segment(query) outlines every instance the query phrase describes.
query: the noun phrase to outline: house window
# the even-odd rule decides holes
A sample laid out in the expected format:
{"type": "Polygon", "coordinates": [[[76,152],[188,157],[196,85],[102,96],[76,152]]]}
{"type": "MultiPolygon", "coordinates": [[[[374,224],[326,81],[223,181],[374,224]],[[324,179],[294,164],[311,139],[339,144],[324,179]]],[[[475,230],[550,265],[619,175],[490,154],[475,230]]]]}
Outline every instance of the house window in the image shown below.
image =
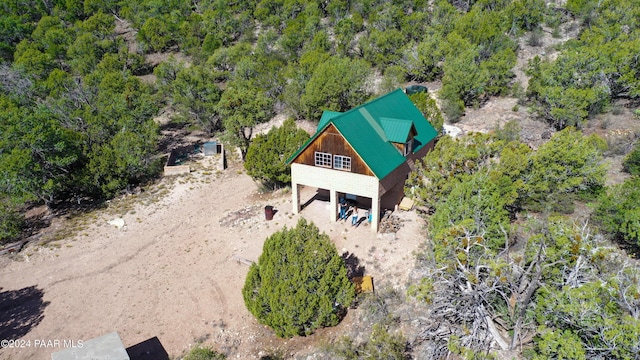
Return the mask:
{"type": "Polygon", "coordinates": [[[335,155],[334,158],[334,168],[336,169],[350,171],[351,169],[351,158],[349,157],[339,155],[335,155]]]}
{"type": "Polygon", "coordinates": [[[326,167],[331,168],[332,166],[332,155],[327,153],[317,152],[315,152],[315,166],[326,167]]]}
{"type": "Polygon", "coordinates": [[[412,153],[413,147],[413,138],[411,138],[405,143],[404,148],[404,156],[406,156],[412,153]]]}

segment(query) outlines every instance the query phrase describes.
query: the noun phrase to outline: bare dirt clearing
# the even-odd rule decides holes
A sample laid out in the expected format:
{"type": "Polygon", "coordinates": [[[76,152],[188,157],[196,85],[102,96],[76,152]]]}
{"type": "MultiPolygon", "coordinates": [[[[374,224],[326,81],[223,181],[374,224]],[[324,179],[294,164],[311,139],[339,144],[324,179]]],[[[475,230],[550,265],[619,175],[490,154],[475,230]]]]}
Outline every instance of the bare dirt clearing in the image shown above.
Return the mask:
{"type": "MultiPolygon", "coordinates": [[[[35,287],[39,302],[31,309],[3,308],[8,313],[15,311],[33,313],[23,325],[23,340],[86,340],[117,330],[127,348],[156,336],[171,357],[177,357],[199,341],[227,353],[231,358],[252,359],[264,350],[279,349],[288,354],[303,353],[320,339],[331,339],[349,326],[351,315],[337,328],[324,330],[309,338],[277,339],[269,330],[258,324],[245,308],[241,293],[248,267],[234,259],[238,257],[254,261],[259,257],[264,239],[284,226],[294,226],[300,216],[312,220],[331,237],[339,250],[354,253],[378,285],[385,282],[402,288],[413,265],[412,251],[419,246],[422,221],[412,212],[400,213],[404,225],[394,240],[378,238],[368,226],[352,227],[343,223],[330,223],[326,202],[314,201],[298,215],[292,215],[290,194],[282,191],[264,195],[257,193],[257,185],[235,164],[223,172],[214,172],[206,162],[199,165],[199,170],[184,177],[166,178],[139,194],[112,201],[107,208],[82,216],[81,222],[87,225],[75,234],[49,243],[45,246],[32,244],[13,258],[0,257],[0,281],[2,295],[35,287]],[[271,204],[277,211],[272,221],[265,221],[263,207],[271,204]],[[122,218],[126,225],[119,229],[107,222],[115,218],[122,218]]],[[[25,347],[0,349],[0,359],[45,359],[60,348],[25,347]]],[[[312,198],[316,189],[303,189],[303,200],[312,198]]],[[[77,226],[75,219],[65,221],[60,228],[77,226]]],[[[0,329],[3,333],[12,334],[11,329],[0,329]]]]}

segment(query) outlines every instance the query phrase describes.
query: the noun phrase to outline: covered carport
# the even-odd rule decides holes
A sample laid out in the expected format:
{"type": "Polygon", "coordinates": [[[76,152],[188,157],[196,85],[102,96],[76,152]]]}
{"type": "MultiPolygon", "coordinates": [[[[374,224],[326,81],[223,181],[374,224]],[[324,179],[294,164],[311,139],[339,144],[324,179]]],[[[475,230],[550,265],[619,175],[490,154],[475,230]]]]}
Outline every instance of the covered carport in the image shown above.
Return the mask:
{"type": "Polygon", "coordinates": [[[372,231],[377,232],[380,215],[380,200],[381,196],[379,183],[376,177],[344,172],[332,172],[331,176],[327,176],[326,169],[295,163],[291,164],[292,176],[292,189],[293,211],[296,214],[301,211],[300,194],[300,186],[308,186],[328,190],[330,203],[329,212],[329,220],[333,222],[338,221],[339,203],[339,198],[341,194],[350,194],[358,197],[371,199],[371,227],[372,231]]]}

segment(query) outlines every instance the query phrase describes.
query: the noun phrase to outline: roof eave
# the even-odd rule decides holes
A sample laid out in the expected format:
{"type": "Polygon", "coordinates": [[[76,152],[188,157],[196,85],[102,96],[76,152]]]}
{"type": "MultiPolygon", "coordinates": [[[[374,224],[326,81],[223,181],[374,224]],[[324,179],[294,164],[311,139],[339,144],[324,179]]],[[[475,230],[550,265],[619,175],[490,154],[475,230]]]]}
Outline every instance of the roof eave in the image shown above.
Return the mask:
{"type": "Polygon", "coordinates": [[[289,165],[310,145],[331,123],[332,125],[332,120],[329,120],[325,125],[312,136],[292,155],[287,160],[286,164],[289,165]]]}

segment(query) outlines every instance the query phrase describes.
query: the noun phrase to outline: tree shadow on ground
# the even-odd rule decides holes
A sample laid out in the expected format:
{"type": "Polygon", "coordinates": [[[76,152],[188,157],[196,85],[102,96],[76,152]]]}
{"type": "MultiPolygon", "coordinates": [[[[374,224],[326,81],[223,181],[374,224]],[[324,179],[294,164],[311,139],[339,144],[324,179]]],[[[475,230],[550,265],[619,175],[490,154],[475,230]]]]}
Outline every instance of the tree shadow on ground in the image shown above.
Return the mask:
{"type": "Polygon", "coordinates": [[[41,322],[44,317],[44,309],[51,303],[43,301],[44,292],[35,286],[31,286],[16,290],[4,291],[0,293],[0,339],[18,339],[26,335],[36,326],[41,322]]]}
{"type": "Polygon", "coordinates": [[[305,203],[301,204],[300,208],[301,212],[303,210],[313,202],[316,201],[328,201],[329,199],[323,195],[319,193],[315,193],[313,197],[306,201],[305,203]]]}
{"type": "Polygon", "coordinates": [[[365,267],[362,265],[360,265],[360,259],[352,253],[344,252],[341,256],[344,262],[347,269],[347,276],[350,280],[355,277],[360,277],[364,276],[365,271],[365,267]]]}
{"type": "Polygon", "coordinates": [[[97,198],[93,198],[87,195],[83,196],[67,194],[54,203],[50,204],[50,208],[51,216],[60,217],[71,217],[91,212],[99,209],[103,209],[107,207],[107,204],[104,199],[97,198]]]}
{"type": "Polygon", "coordinates": [[[629,241],[622,238],[619,238],[615,239],[618,245],[628,256],[633,258],[637,260],[640,260],[640,244],[638,243],[633,243],[629,241]]]}
{"type": "Polygon", "coordinates": [[[211,134],[204,131],[195,131],[190,127],[188,123],[184,123],[169,121],[169,122],[160,126],[161,138],[158,144],[158,153],[168,153],[174,150],[179,150],[191,146],[195,143],[201,144],[207,141],[211,138],[211,134]]]}

